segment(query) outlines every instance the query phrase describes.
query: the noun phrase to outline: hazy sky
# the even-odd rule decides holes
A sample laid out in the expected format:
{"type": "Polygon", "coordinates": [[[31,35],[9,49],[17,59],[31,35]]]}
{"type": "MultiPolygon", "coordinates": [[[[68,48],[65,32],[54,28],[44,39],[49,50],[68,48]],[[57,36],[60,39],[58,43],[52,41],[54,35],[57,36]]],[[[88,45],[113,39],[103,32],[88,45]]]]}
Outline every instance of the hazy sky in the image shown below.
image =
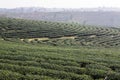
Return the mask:
{"type": "Polygon", "coordinates": [[[0,8],[8,8],[23,7],[41,7],[56,8],[86,8],[101,7],[115,7],[120,8],[120,0],[0,0],[0,8]]]}

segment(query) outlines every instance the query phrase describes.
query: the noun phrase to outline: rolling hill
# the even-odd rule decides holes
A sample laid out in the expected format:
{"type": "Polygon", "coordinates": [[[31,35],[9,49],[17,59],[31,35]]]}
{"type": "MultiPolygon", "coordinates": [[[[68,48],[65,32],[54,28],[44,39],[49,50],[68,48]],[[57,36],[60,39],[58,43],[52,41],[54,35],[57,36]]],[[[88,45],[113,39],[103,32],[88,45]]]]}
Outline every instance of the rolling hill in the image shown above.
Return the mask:
{"type": "Polygon", "coordinates": [[[119,47],[120,45],[120,29],[118,28],[110,28],[104,27],[92,26],[86,25],[88,26],[81,25],[77,23],[64,23],[54,22],[40,21],[28,20],[18,19],[12,18],[14,19],[8,18],[0,18],[0,23],[1,33],[0,33],[3,38],[7,39],[11,38],[15,38],[20,39],[20,40],[29,42],[31,38],[31,42],[33,42],[35,41],[39,43],[47,43],[57,45],[61,44],[65,45],[69,45],[86,46],[92,46],[115,47],[119,47]],[[40,38],[42,39],[43,37],[43,40],[39,40],[40,38]],[[47,39],[47,40],[45,39],[46,37],[47,39]]]}
{"type": "Polygon", "coordinates": [[[43,21],[27,20],[23,19],[7,18],[1,17],[0,20],[0,80],[105,80],[103,79],[112,80],[119,80],[120,78],[120,29],[118,28],[112,28],[97,26],[83,25],[76,23],[54,22],[43,21]]]}

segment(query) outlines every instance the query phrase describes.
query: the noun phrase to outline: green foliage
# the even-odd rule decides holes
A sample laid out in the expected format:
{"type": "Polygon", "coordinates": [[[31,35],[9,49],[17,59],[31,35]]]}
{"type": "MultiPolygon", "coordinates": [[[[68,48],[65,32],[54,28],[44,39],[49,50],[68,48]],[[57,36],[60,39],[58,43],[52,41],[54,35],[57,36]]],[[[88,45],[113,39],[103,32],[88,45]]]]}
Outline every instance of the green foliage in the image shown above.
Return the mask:
{"type": "Polygon", "coordinates": [[[0,72],[0,80],[103,80],[106,76],[108,80],[119,80],[120,78],[120,51],[119,47],[120,43],[119,30],[111,28],[107,28],[90,26],[81,26],[80,24],[64,23],[53,22],[41,21],[36,21],[19,19],[1,18],[0,19],[0,72]],[[38,40],[42,38],[49,38],[46,40],[38,40]],[[103,48],[106,47],[108,48],[103,48]]]}
{"type": "Polygon", "coordinates": [[[106,76],[107,72],[103,70],[95,69],[88,69],[88,70],[87,74],[91,75],[94,79],[104,78],[106,76]]]}
{"type": "Polygon", "coordinates": [[[0,73],[1,79],[16,80],[22,80],[20,79],[26,80],[24,79],[31,80],[35,80],[33,79],[40,80],[57,80],[61,79],[66,80],[101,80],[105,78],[106,76],[111,80],[119,80],[119,66],[120,62],[119,55],[119,49],[109,48],[94,48],[74,47],[68,47],[62,46],[64,47],[58,47],[47,45],[40,45],[34,44],[36,45],[25,43],[12,42],[1,40],[0,41],[0,73]],[[111,73],[108,72],[111,71],[111,73]]]}
{"type": "Polygon", "coordinates": [[[120,78],[120,73],[110,73],[108,76],[108,80],[119,80],[120,78]]]}
{"type": "MultiPolygon", "coordinates": [[[[29,40],[27,39],[34,38],[43,38],[45,37],[50,39],[48,40],[39,41],[38,39],[34,39],[31,43],[39,43],[48,44],[56,46],[61,45],[77,46],[81,46],[104,47],[120,47],[120,37],[119,33],[120,33],[119,29],[115,28],[100,27],[92,26],[82,26],[79,24],[68,23],[52,22],[42,21],[26,20],[22,19],[8,18],[0,18],[0,36],[6,40],[10,40],[6,38],[18,38],[15,40],[17,41],[21,41],[17,39],[24,39],[23,42],[29,43],[29,40]],[[67,38],[65,39],[57,39],[62,37],[74,37],[74,39],[67,38]]],[[[13,41],[15,41],[14,39],[13,41]]]]}
{"type": "Polygon", "coordinates": [[[0,70],[0,80],[21,80],[24,76],[18,73],[5,70],[0,70]]]}

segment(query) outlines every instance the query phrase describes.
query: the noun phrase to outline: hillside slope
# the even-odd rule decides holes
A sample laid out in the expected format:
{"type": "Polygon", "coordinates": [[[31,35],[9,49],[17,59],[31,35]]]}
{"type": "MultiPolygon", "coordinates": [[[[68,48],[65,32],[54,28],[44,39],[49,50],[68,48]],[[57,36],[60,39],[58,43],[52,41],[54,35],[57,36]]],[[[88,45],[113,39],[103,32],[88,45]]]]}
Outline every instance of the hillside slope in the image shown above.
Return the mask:
{"type": "Polygon", "coordinates": [[[58,22],[38,21],[29,20],[10,18],[5,18],[1,17],[0,20],[0,80],[103,80],[107,77],[107,80],[119,80],[120,78],[120,29],[118,28],[112,28],[92,26],[86,25],[88,26],[81,25],[77,23],[62,23],[58,22]]]}
{"type": "Polygon", "coordinates": [[[120,53],[118,52],[120,52],[119,48],[95,48],[75,47],[56,47],[54,46],[34,44],[20,43],[5,41],[0,39],[0,79],[3,80],[104,80],[106,76],[108,80],[119,80],[120,78],[120,57],[119,59],[120,53]]]}
{"type": "Polygon", "coordinates": [[[118,28],[109,28],[101,27],[91,26],[87,26],[81,25],[77,23],[64,23],[52,22],[42,21],[24,20],[22,19],[0,18],[0,33],[3,38],[18,38],[22,40],[27,39],[29,40],[30,39],[33,41],[40,43],[54,44],[57,45],[62,44],[84,46],[96,46],[113,47],[119,47],[120,45],[120,29],[118,28]],[[43,42],[38,40],[42,40],[39,38],[43,38],[43,42]],[[44,40],[46,38],[49,40],[44,40]]]}

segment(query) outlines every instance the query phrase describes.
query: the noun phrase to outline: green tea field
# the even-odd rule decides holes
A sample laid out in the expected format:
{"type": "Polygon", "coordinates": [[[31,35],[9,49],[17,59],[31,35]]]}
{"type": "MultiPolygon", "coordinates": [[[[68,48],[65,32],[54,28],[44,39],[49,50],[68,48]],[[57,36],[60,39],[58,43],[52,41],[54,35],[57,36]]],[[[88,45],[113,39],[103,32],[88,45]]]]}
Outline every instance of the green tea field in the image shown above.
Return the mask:
{"type": "Polygon", "coordinates": [[[0,80],[120,80],[120,29],[118,28],[111,28],[86,25],[88,26],[81,25],[77,23],[60,23],[56,22],[38,21],[26,20],[20,19],[0,18],[0,80]]]}

